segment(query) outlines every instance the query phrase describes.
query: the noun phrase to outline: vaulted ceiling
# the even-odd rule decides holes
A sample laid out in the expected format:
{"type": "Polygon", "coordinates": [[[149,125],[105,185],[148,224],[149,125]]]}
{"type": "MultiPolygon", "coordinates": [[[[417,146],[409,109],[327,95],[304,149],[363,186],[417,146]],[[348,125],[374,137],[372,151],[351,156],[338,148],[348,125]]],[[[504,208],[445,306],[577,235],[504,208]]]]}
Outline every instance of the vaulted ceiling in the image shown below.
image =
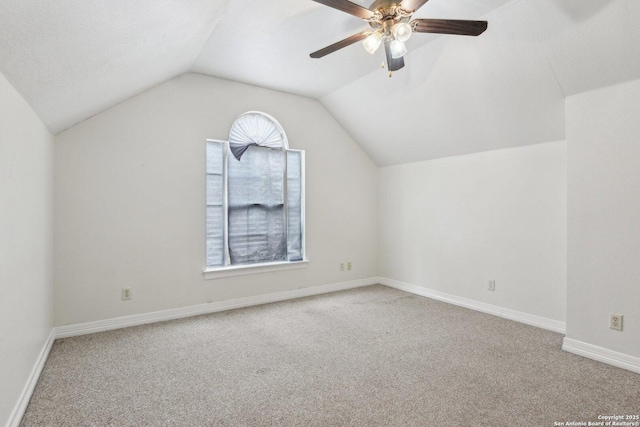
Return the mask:
{"type": "MultiPolygon", "coordinates": [[[[564,97],[588,90],[640,78],[640,1],[628,0],[431,0],[415,15],[419,18],[487,19],[490,28],[480,37],[414,35],[407,44],[406,67],[389,78],[380,67],[384,54],[368,55],[359,43],[320,59],[310,59],[309,53],[368,27],[362,20],[307,0],[69,0],[62,2],[31,0],[3,0],[0,4],[0,70],[31,105],[54,134],[177,75],[191,71],[317,98],[378,164],[385,165],[555,140],[564,138],[564,97]]],[[[367,8],[372,0],[354,0],[367,8]]]]}

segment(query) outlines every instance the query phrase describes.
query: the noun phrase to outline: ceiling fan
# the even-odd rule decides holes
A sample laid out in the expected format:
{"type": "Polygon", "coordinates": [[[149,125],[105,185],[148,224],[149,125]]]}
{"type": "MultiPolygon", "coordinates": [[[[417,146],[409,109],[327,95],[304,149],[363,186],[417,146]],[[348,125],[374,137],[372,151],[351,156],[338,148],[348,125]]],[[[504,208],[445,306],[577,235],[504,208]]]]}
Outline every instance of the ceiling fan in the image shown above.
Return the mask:
{"type": "Polygon", "coordinates": [[[352,44],[362,40],[365,50],[371,54],[375,53],[380,44],[384,44],[387,66],[390,74],[404,67],[404,61],[403,56],[408,52],[404,43],[408,40],[413,32],[477,36],[483,33],[487,28],[487,21],[452,20],[436,19],[417,19],[411,20],[412,15],[429,0],[375,0],[368,9],[347,0],[312,0],[350,14],[365,20],[371,26],[372,30],[363,31],[310,54],[310,58],[320,58],[352,44]]]}

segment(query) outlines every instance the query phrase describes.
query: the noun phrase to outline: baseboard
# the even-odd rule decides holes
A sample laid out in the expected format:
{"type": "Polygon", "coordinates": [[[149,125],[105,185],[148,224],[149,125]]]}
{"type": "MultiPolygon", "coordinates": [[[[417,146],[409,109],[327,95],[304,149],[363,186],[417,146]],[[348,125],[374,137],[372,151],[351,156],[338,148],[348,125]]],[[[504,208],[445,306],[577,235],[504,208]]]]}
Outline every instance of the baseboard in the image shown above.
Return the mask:
{"type": "Polygon", "coordinates": [[[497,306],[461,297],[395,280],[382,277],[378,277],[378,283],[397,289],[418,295],[438,300],[452,304],[501,317],[544,329],[564,334],[566,330],[566,323],[559,321],[538,316],[497,306]]]}
{"type": "Polygon", "coordinates": [[[297,289],[281,292],[191,306],[135,315],[52,328],[50,333],[39,355],[34,367],[5,427],[19,427],[21,421],[32,395],[55,339],[64,338],[106,331],[146,324],[247,307],[282,301],[378,284],[377,277],[368,278],[297,289]]]}
{"type": "Polygon", "coordinates": [[[378,284],[377,277],[368,278],[297,289],[281,292],[196,305],[141,314],[71,325],[54,327],[54,338],[64,338],[118,329],[152,323],[230,310],[316,295],[376,284],[378,284]]]}
{"type": "MultiPolygon", "coordinates": [[[[367,278],[262,295],[223,301],[155,312],[53,328],[46,341],[36,361],[35,365],[5,427],[18,427],[27,407],[55,339],[82,335],[187,317],[282,301],[378,284],[479,311],[560,333],[565,333],[565,323],[456,296],[414,285],[382,277],[367,278]]],[[[640,374],[640,358],[635,357],[564,337],[562,350],[635,372],[640,374]]]]}
{"type": "Polygon", "coordinates": [[[7,422],[6,427],[18,427],[25,412],[48,356],[55,339],[54,331],[52,330],[47,338],[30,374],[23,390],[7,422]]]}
{"type": "Polygon", "coordinates": [[[637,373],[640,373],[640,358],[617,352],[608,349],[565,337],[563,341],[562,349],[568,352],[594,360],[608,364],[637,373]]]}

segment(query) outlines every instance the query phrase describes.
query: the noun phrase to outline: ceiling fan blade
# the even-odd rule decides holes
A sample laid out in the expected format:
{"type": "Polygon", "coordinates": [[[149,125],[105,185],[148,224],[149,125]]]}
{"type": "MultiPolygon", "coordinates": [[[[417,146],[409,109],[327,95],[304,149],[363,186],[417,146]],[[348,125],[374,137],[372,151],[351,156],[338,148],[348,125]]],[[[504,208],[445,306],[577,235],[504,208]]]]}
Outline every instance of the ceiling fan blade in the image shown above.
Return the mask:
{"type": "Polygon", "coordinates": [[[414,28],[414,32],[448,34],[458,35],[477,36],[483,33],[487,28],[487,21],[450,20],[436,19],[417,19],[410,22],[414,28]]]}
{"type": "Polygon", "coordinates": [[[366,31],[353,35],[331,45],[310,54],[310,58],[320,58],[336,51],[364,39],[370,35],[372,31],[366,31]]]}
{"type": "Polygon", "coordinates": [[[387,39],[384,43],[387,62],[388,71],[392,72],[400,69],[404,67],[404,61],[403,57],[395,58],[392,57],[390,49],[390,41],[387,39]]]}
{"type": "Polygon", "coordinates": [[[351,2],[347,0],[312,0],[325,5],[331,7],[350,14],[363,19],[367,19],[372,17],[374,15],[373,12],[357,4],[351,2]]]}
{"type": "Polygon", "coordinates": [[[406,11],[410,12],[414,12],[416,11],[425,4],[428,0],[403,0],[401,4],[401,8],[406,11]]]}

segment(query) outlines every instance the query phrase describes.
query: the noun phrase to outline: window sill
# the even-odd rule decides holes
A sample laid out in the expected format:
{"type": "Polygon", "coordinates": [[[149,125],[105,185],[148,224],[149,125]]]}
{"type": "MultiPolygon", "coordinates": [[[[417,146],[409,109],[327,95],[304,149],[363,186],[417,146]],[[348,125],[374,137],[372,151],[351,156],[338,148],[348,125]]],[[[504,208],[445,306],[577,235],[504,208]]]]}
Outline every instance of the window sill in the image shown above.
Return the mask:
{"type": "Polygon", "coordinates": [[[300,260],[302,261],[287,262],[279,262],[241,265],[212,268],[204,270],[204,279],[206,280],[245,275],[263,273],[277,271],[306,268],[310,260],[300,260]]]}

